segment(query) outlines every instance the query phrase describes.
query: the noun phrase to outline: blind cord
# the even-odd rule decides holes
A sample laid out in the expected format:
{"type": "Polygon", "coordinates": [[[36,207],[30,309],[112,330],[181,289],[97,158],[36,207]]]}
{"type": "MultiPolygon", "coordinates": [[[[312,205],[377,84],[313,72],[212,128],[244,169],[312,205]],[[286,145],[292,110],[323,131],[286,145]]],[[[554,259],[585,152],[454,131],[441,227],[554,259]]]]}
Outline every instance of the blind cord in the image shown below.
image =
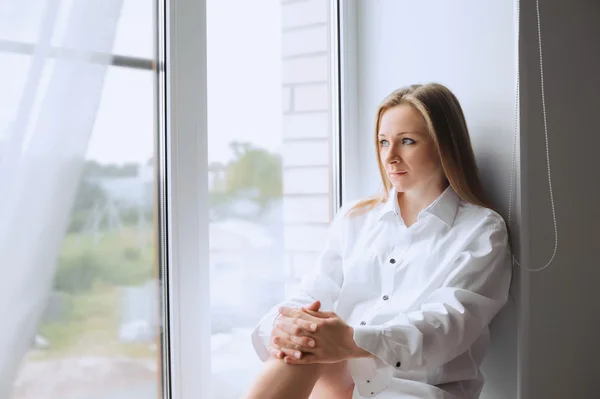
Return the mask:
{"type": "MultiPolygon", "coordinates": [[[[544,129],[547,171],[548,175],[548,183],[554,229],[554,247],[552,255],[547,263],[541,267],[532,269],[521,265],[513,251],[512,256],[513,266],[515,264],[527,271],[532,272],[538,272],[547,268],[554,260],[557,252],[558,244],[558,233],[553,190],[552,183],[551,167],[549,151],[549,144],[547,122],[546,104],[544,86],[543,61],[541,28],[539,0],[536,0],[537,27],[540,70],[541,96],[544,129]]],[[[510,232],[512,217],[512,208],[514,184],[514,178],[516,166],[516,148],[520,115],[520,96],[519,87],[520,83],[519,58],[517,54],[517,61],[515,109],[513,146],[509,196],[508,221],[508,227],[510,232]]],[[[517,28],[516,32],[517,42],[517,50],[519,47],[520,21],[520,1],[517,0],[517,28]]]]}

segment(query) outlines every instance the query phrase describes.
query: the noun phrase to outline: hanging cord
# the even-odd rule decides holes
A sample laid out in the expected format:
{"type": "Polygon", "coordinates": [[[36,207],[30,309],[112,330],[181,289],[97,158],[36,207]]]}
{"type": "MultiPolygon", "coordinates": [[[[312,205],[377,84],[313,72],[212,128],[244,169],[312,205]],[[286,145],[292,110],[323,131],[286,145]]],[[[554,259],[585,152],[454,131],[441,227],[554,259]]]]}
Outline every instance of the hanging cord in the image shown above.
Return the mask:
{"type": "MultiPolygon", "coordinates": [[[[544,85],[542,43],[539,0],[536,0],[537,24],[539,54],[540,68],[541,95],[545,140],[546,158],[548,177],[548,182],[554,228],[554,247],[552,255],[549,261],[544,266],[534,269],[527,268],[521,265],[514,254],[512,254],[513,265],[516,264],[524,270],[532,272],[538,272],[547,268],[554,260],[557,252],[558,242],[558,233],[552,182],[549,148],[546,107],[544,85]]],[[[508,220],[508,227],[510,232],[512,217],[512,201],[514,185],[514,181],[516,157],[516,148],[520,115],[519,110],[520,101],[519,88],[520,83],[519,62],[519,58],[517,54],[517,66],[516,89],[513,147],[509,197],[508,220]]],[[[517,49],[519,48],[520,16],[520,1],[517,0],[517,49]]]]}

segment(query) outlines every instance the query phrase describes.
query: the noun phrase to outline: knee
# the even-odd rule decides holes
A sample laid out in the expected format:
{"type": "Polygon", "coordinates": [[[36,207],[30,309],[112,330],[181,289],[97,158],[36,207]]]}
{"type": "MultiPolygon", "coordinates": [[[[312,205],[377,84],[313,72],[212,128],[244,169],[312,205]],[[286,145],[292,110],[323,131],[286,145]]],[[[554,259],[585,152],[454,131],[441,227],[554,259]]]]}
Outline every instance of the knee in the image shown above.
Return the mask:
{"type": "Polygon", "coordinates": [[[322,365],[324,366],[321,370],[321,378],[331,380],[335,380],[340,382],[344,381],[347,382],[352,379],[348,367],[347,361],[338,363],[328,364],[322,365]]]}
{"type": "Polygon", "coordinates": [[[319,376],[323,374],[328,372],[330,364],[317,364],[295,365],[291,365],[285,362],[281,359],[273,358],[269,358],[265,363],[265,367],[271,369],[276,369],[281,372],[292,374],[299,374],[297,373],[315,375],[319,376]]]}
{"type": "Polygon", "coordinates": [[[311,399],[332,399],[330,398],[342,399],[351,398],[354,386],[354,382],[347,366],[347,362],[342,362],[338,363],[325,365],[321,370],[319,379],[314,388],[311,399]]]}

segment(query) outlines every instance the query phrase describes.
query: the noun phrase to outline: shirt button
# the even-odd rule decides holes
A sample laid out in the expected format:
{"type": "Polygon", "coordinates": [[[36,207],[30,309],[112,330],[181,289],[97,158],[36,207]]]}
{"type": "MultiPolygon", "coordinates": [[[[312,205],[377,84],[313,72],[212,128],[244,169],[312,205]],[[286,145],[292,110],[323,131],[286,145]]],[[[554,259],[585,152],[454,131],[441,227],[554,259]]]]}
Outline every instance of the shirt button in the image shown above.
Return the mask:
{"type": "Polygon", "coordinates": [[[385,295],[381,298],[384,300],[388,300],[390,298],[386,295],[385,295]]]}
{"type": "Polygon", "coordinates": [[[401,366],[401,362],[397,362],[396,365],[397,369],[398,368],[401,366]]]}
{"type": "Polygon", "coordinates": [[[392,264],[395,264],[396,262],[396,260],[392,258],[393,259],[391,259],[388,261],[392,264]]]}
{"type": "Polygon", "coordinates": [[[360,324],[360,325],[364,325],[362,326],[366,325],[366,322],[365,321],[361,321],[360,324]]]}
{"type": "Polygon", "coordinates": [[[368,383],[370,383],[370,380],[365,381],[368,383]]]}

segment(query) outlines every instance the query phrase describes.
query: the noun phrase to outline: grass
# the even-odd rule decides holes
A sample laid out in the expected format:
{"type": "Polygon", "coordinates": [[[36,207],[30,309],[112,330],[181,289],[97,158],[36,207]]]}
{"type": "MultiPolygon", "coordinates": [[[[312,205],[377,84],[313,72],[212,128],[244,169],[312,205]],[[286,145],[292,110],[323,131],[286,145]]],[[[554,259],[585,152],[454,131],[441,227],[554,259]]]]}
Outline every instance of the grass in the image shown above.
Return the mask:
{"type": "Polygon", "coordinates": [[[39,334],[50,342],[50,349],[32,352],[30,357],[35,359],[78,355],[99,356],[122,355],[130,357],[153,357],[157,356],[148,343],[123,343],[118,341],[119,309],[123,287],[128,286],[140,285],[155,277],[154,248],[152,244],[152,231],[145,232],[142,237],[146,244],[142,249],[138,248],[139,233],[134,229],[123,229],[105,234],[97,241],[93,237],[70,233],[64,240],[60,256],[53,290],[62,292],[64,310],[60,321],[42,324],[39,329],[39,334]]]}

